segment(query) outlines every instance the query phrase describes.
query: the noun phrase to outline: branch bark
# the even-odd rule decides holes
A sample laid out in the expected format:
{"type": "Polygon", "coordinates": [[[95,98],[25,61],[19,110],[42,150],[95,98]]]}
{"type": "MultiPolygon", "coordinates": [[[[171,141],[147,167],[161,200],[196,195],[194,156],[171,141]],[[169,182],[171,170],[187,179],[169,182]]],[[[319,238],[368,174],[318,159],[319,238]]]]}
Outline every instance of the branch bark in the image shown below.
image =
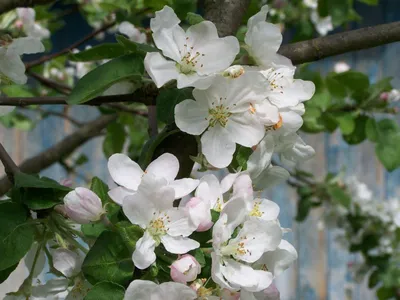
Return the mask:
{"type": "Polygon", "coordinates": [[[18,166],[15,163],[5,149],[1,143],[0,144],[0,159],[3,164],[7,178],[6,176],[6,179],[13,183],[14,181],[14,176],[19,170],[18,166]]]}
{"type": "Polygon", "coordinates": [[[314,39],[280,46],[279,53],[291,59],[294,65],[315,61],[328,57],[364,49],[372,48],[378,46],[400,41],[400,22],[394,22],[385,24],[348,31],[314,39]]]}
{"type": "Polygon", "coordinates": [[[55,0],[1,0],[0,3],[0,15],[16,8],[21,7],[32,7],[36,5],[43,5],[51,3],[57,1],[55,0]]]}
{"type": "MultiPolygon", "coordinates": [[[[19,166],[19,170],[26,173],[37,173],[70,154],[80,146],[97,135],[112,122],[118,117],[115,113],[110,115],[104,115],[91,122],[88,123],[80,129],[68,136],[58,143],[41,153],[25,161],[19,166]]],[[[5,176],[0,179],[0,195],[5,194],[12,186],[10,179],[5,176]]],[[[0,148],[0,157],[1,155],[1,146],[0,148]]]]}

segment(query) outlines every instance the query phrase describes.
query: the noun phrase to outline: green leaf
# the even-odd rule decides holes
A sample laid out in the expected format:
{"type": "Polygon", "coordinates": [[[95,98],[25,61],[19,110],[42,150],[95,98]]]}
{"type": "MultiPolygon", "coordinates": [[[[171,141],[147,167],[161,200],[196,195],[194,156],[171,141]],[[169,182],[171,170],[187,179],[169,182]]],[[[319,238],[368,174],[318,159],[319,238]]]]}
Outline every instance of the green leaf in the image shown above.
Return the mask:
{"type": "Polygon", "coordinates": [[[306,196],[299,199],[297,206],[297,214],[295,219],[297,222],[301,222],[305,220],[307,217],[310,211],[313,206],[312,197],[306,196]]]}
{"type": "Polygon", "coordinates": [[[332,76],[328,76],[326,79],[326,85],[330,94],[335,97],[341,99],[345,98],[347,95],[347,93],[346,86],[345,86],[338,80],[332,76]]]}
{"type": "Polygon", "coordinates": [[[0,271],[0,284],[4,282],[9,276],[16,268],[18,265],[18,263],[6,269],[0,271]]]}
{"type": "MultiPolygon", "coordinates": [[[[34,240],[34,229],[33,224],[25,223],[28,217],[28,211],[20,204],[6,201],[8,202],[0,203],[0,271],[9,269],[20,261],[30,249],[34,240]]],[[[5,270],[3,274],[8,273],[5,270]]]]}
{"type": "Polygon", "coordinates": [[[199,247],[198,249],[194,250],[194,255],[193,255],[200,265],[201,267],[205,267],[206,265],[205,257],[204,254],[203,249],[202,251],[199,247]]]}
{"type": "Polygon", "coordinates": [[[368,5],[377,5],[379,4],[379,0],[357,0],[360,2],[364,3],[368,5]]]}
{"type": "Polygon", "coordinates": [[[388,287],[383,286],[379,288],[376,293],[379,300],[383,300],[394,299],[395,296],[396,298],[396,289],[392,288],[388,288],[388,287]]]}
{"type": "Polygon", "coordinates": [[[377,156],[382,163],[389,172],[393,171],[400,166],[400,134],[392,134],[388,135],[384,141],[379,141],[377,145],[375,150],[377,156]]]}
{"type": "Polygon", "coordinates": [[[326,111],[330,105],[331,103],[331,95],[325,89],[324,91],[316,93],[312,98],[311,100],[307,102],[310,107],[313,107],[318,108],[322,111],[326,111]]]}
{"type": "Polygon", "coordinates": [[[365,140],[366,136],[366,131],[365,129],[367,120],[369,119],[367,116],[361,115],[355,119],[355,127],[353,131],[349,134],[343,134],[343,137],[346,142],[351,145],[356,144],[358,144],[365,140]]]}
{"type": "Polygon", "coordinates": [[[367,138],[372,142],[376,142],[378,139],[378,134],[377,123],[374,118],[369,118],[366,124],[365,129],[367,138]]]}
{"type": "Polygon", "coordinates": [[[397,122],[391,119],[382,119],[384,120],[380,120],[377,124],[377,127],[378,139],[384,141],[386,141],[388,136],[399,133],[400,131],[399,124],[398,126],[397,122]]]}
{"type": "Polygon", "coordinates": [[[336,120],[338,121],[342,134],[346,135],[350,134],[354,131],[355,127],[355,123],[354,118],[351,114],[344,114],[342,115],[337,117],[336,120]]]}
{"type": "Polygon", "coordinates": [[[332,21],[335,26],[341,25],[342,23],[346,22],[351,11],[352,6],[349,0],[327,0],[328,2],[328,7],[329,13],[332,17],[332,21]]]}
{"type": "Polygon", "coordinates": [[[132,260],[132,253],[126,246],[121,236],[114,232],[104,231],[98,238],[93,246],[89,251],[82,265],[82,270],[87,280],[93,285],[102,281],[110,281],[125,286],[131,281],[133,275],[134,267],[132,260]]]}
{"type": "Polygon", "coordinates": [[[234,169],[239,170],[239,169],[243,171],[247,169],[247,162],[249,158],[249,157],[253,152],[254,151],[250,148],[242,146],[237,146],[236,150],[234,154],[234,158],[231,164],[231,165],[234,169]]]}
{"type": "Polygon", "coordinates": [[[1,86],[1,91],[5,94],[10,97],[34,97],[34,95],[26,86],[20,85],[6,85],[2,87],[1,86]]]}
{"type": "Polygon", "coordinates": [[[328,1],[326,0],[318,0],[318,4],[317,9],[318,7],[318,13],[320,17],[327,17],[329,14],[329,8],[328,1]]]}
{"type": "Polygon", "coordinates": [[[350,90],[354,92],[354,91],[367,90],[369,87],[369,80],[368,76],[360,72],[353,71],[349,71],[337,74],[331,77],[335,79],[341,84],[350,90]]]}
{"type": "Polygon", "coordinates": [[[136,246],[136,242],[143,236],[144,232],[142,228],[140,226],[132,224],[127,221],[123,221],[118,223],[117,222],[116,226],[120,235],[126,246],[129,249],[133,252],[136,246]]]}
{"type": "Polygon", "coordinates": [[[330,195],[332,198],[332,200],[336,202],[346,208],[349,209],[351,204],[351,197],[340,187],[336,185],[331,185],[327,187],[327,191],[330,195]]]}
{"type": "Polygon", "coordinates": [[[380,270],[376,269],[375,271],[370,274],[368,281],[368,288],[372,289],[373,288],[379,283],[380,279],[380,270]]]}
{"type": "Polygon", "coordinates": [[[29,188],[39,188],[54,189],[64,191],[70,191],[72,190],[68,187],[64,186],[60,184],[56,181],[52,179],[45,177],[40,177],[33,175],[27,174],[20,172],[14,176],[15,182],[15,186],[18,188],[22,187],[29,188]]]}
{"type": "Polygon", "coordinates": [[[126,135],[124,126],[122,124],[115,122],[114,122],[107,126],[106,132],[106,136],[103,142],[103,150],[106,157],[110,157],[113,154],[122,152],[124,144],[126,139],[126,135]]]}
{"type": "Polygon", "coordinates": [[[103,182],[100,178],[94,176],[91,182],[90,189],[91,190],[97,195],[98,195],[102,202],[104,204],[109,203],[107,202],[113,203],[113,202],[109,196],[108,193],[109,189],[107,184],[103,182]]]}
{"type": "Polygon", "coordinates": [[[76,166],[80,166],[88,162],[89,161],[88,157],[84,154],[82,153],[75,161],[74,165],[76,166]]]}
{"type": "Polygon", "coordinates": [[[134,42],[130,40],[124,36],[120,35],[116,35],[116,39],[118,43],[122,46],[128,51],[134,53],[138,53],[145,54],[149,52],[159,52],[159,50],[158,49],[147,44],[142,44],[134,42]]]}
{"type": "Polygon", "coordinates": [[[180,20],[184,19],[186,15],[190,12],[192,12],[196,11],[197,1],[198,0],[173,0],[173,4],[172,7],[180,20]]]}
{"type": "Polygon", "coordinates": [[[86,62],[107,59],[112,59],[121,56],[125,54],[125,48],[119,44],[115,43],[105,43],[93,47],[89,49],[73,54],[75,53],[69,55],[69,59],[72,61],[86,62]]]}
{"type": "Polygon", "coordinates": [[[144,71],[143,58],[133,54],[128,54],[114,59],[102,65],[91,71],[79,80],[69,96],[68,101],[69,104],[75,104],[84,103],[100,95],[108,88],[119,81],[131,79],[132,80],[140,80],[144,71]]]}
{"type": "Polygon", "coordinates": [[[162,89],[159,94],[156,100],[157,104],[157,119],[167,124],[172,124],[174,121],[174,110],[176,105],[181,102],[187,99],[193,99],[192,92],[192,88],[188,88],[180,89],[175,88],[171,89],[162,89]]]}
{"type": "Polygon", "coordinates": [[[124,298],[125,291],[124,287],[115,283],[106,281],[103,281],[98,283],[94,285],[86,295],[84,299],[85,300],[123,300],[124,298]]]}
{"type": "Polygon", "coordinates": [[[199,23],[203,21],[204,21],[204,19],[201,15],[195,14],[197,13],[188,12],[186,16],[186,20],[190,25],[194,25],[199,23]]]}

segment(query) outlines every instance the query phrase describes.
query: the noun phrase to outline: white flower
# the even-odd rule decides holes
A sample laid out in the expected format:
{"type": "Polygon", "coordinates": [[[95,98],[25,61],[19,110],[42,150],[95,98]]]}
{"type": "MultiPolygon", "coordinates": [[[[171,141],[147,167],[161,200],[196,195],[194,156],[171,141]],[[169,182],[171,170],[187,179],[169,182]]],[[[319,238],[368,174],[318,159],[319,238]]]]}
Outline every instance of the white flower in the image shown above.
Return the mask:
{"type": "Polygon", "coordinates": [[[196,229],[196,231],[201,232],[206,231],[211,228],[213,224],[210,210],[211,208],[208,199],[205,200],[201,198],[197,197],[192,197],[184,206],[188,213],[189,218],[193,225],[196,229]]]}
{"type": "Polygon", "coordinates": [[[342,73],[350,70],[350,66],[345,62],[344,61],[340,61],[336,63],[335,63],[334,67],[334,71],[337,73],[342,73]]]}
{"type": "Polygon", "coordinates": [[[132,41],[138,43],[142,43],[140,44],[146,43],[147,39],[146,34],[141,32],[132,24],[126,21],[124,21],[119,25],[118,30],[121,33],[127,36],[132,41]]]}
{"type": "Polygon", "coordinates": [[[259,87],[260,80],[262,80],[256,72],[242,74],[238,79],[225,78],[221,76],[216,77],[213,84],[209,89],[205,90],[194,89],[193,94],[196,101],[190,100],[186,100],[175,106],[175,121],[178,127],[183,131],[193,135],[199,135],[204,132],[201,138],[202,151],[209,163],[216,167],[221,168],[228,166],[232,160],[233,155],[236,147],[235,143],[248,147],[254,146],[263,138],[265,130],[263,125],[253,113],[253,108],[255,103],[262,102],[265,98],[265,89],[259,87]]]}
{"type": "MultiPolygon", "coordinates": [[[[146,70],[158,87],[162,86],[169,81],[176,79],[178,88],[191,86],[204,89],[208,88],[213,80],[213,75],[223,71],[231,65],[239,51],[239,44],[236,38],[232,36],[219,38],[215,25],[211,22],[205,21],[189,27],[186,32],[174,21],[177,17],[176,16],[166,23],[165,19],[151,22],[150,26],[153,32],[153,36],[154,42],[158,48],[162,50],[163,56],[159,53],[147,53],[144,61],[146,70]]],[[[172,14],[169,9],[168,15],[172,14]]]]}
{"type": "Polygon", "coordinates": [[[247,25],[248,28],[245,37],[245,42],[247,45],[250,56],[255,60],[258,65],[263,67],[268,68],[274,65],[283,66],[292,66],[291,60],[281,55],[277,54],[282,42],[282,35],[279,26],[266,22],[266,18],[268,11],[268,6],[266,5],[261,8],[260,12],[249,18],[247,25]]]}
{"type": "Polygon", "coordinates": [[[157,177],[164,178],[175,191],[175,195],[176,199],[179,199],[193,191],[200,181],[189,178],[175,180],[179,170],[179,161],[173,154],[165,153],[149,164],[144,172],[137,163],[133,161],[127,156],[123,154],[115,154],[110,157],[108,163],[108,169],[112,178],[119,186],[110,190],[109,195],[114,201],[120,205],[122,205],[124,198],[128,195],[132,195],[137,189],[141,181],[144,174],[150,173],[157,177]]]}
{"type": "Polygon", "coordinates": [[[79,255],[75,252],[64,248],[59,248],[52,252],[53,261],[53,265],[55,269],[61,272],[64,276],[68,277],[72,277],[76,275],[80,272],[82,263],[83,262],[79,255]]]}
{"type": "Polygon", "coordinates": [[[303,162],[308,160],[315,155],[315,150],[311,146],[306,144],[301,138],[300,136],[295,133],[290,134],[285,136],[276,136],[274,152],[279,153],[281,162],[289,167],[294,167],[299,162],[303,162]]]}
{"type": "Polygon", "coordinates": [[[69,192],[64,198],[64,206],[67,213],[69,217],[77,223],[84,224],[100,220],[101,216],[106,212],[103,208],[101,200],[95,193],[88,189],[82,187],[78,187],[73,191],[69,192]]]}
{"type": "Polygon", "coordinates": [[[172,263],[170,267],[170,275],[173,281],[178,282],[185,284],[188,282],[194,281],[197,277],[197,275],[201,273],[201,267],[198,261],[191,255],[185,254],[172,263]]]}
{"type": "Polygon", "coordinates": [[[27,82],[27,78],[25,74],[25,66],[20,57],[23,54],[31,54],[36,53],[43,52],[45,49],[42,43],[37,39],[30,37],[25,37],[23,38],[14,39],[10,42],[6,41],[0,41],[0,81],[2,76],[5,76],[17,84],[24,84],[27,82]]]}
{"type": "Polygon", "coordinates": [[[168,252],[176,254],[183,254],[199,247],[199,243],[191,239],[187,238],[195,229],[190,223],[184,209],[173,207],[173,202],[175,199],[175,190],[170,186],[165,178],[155,176],[150,173],[144,176],[135,194],[126,197],[126,199],[123,203],[123,210],[125,214],[132,223],[141,226],[145,231],[143,237],[138,240],[136,244],[136,248],[132,256],[132,260],[137,268],[144,269],[151,265],[157,259],[154,251],[155,247],[162,243],[168,252]]]}
{"type": "Polygon", "coordinates": [[[130,283],[125,293],[124,300],[162,300],[167,299],[192,300],[197,299],[196,292],[189,287],[183,284],[174,282],[166,282],[159,285],[151,281],[139,280],[135,280],[130,283]]]}
{"type": "Polygon", "coordinates": [[[50,31],[39,24],[39,23],[35,22],[35,18],[36,14],[35,10],[32,8],[17,8],[17,14],[22,24],[23,29],[25,33],[28,37],[31,37],[36,38],[40,40],[45,39],[50,37],[50,31]]]}
{"type": "Polygon", "coordinates": [[[232,239],[232,235],[236,227],[244,221],[245,213],[245,203],[241,198],[228,200],[235,203],[235,210],[231,205],[228,214],[223,210],[219,219],[214,226],[213,231],[213,236],[212,269],[212,279],[223,288],[236,291],[242,289],[252,292],[257,292],[265,289],[271,284],[273,277],[272,273],[268,271],[254,269],[251,265],[260,259],[265,252],[275,250],[281,241],[282,231],[278,223],[274,221],[262,221],[257,219],[245,221],[242,228],[238,232],[236,237],[232,239]]]}
{"type": "Polygon", "coordinates": [[[166,29],[174,27],[180,23],[181,22],[177,16],[172,8],[168,6],[164,6],[162,10],[155,12],[155,17],[150,20],[150,27],[153,32],[157,32],[163,30],[161,29],[166,29]]]}
{"type": "Polygon", "coordinates": [[[388,101],[391,102],[398,102],[400,99],[400,91],[396,89],[392,89],[388,94],[388,101]]]}
{"type": "Polygon", "coordinates": [[[271,283],[269,287],[264,290],[259,292],[253,293],[243,290],[240,293],[240,299],[243,300],[280,300],[280,293],[275,284],[271,283]]]}
{"type": "Polygon", "coordinates": [[[325,17],[321,18],[316,10],[313,10],[311,13],[311,20],[313,24],[314,24],[317,31],[321,36],[323,36],[327,35],[328,32],[333,30],[332,17],[330,16],[325,17]]]}
{"type": "Polygon", "coordinates": [[[313,9],[317,9],[318,5],[318,0],[303,0],[303,4],[308,7],[313,9]]]}

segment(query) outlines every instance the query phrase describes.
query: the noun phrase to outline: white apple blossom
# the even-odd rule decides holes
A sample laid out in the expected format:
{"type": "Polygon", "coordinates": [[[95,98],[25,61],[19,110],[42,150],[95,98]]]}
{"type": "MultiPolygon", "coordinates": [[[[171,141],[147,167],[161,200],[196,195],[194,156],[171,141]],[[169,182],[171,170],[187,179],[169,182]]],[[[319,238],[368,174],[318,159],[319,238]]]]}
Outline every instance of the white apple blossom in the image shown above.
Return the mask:
{"type": "Polygon", "coordinates": [[[183,284],[175,282],[166,282],[159,285],[151,281],[139,280],[135,280],[130,283],[125,293],[124,300],[163,300],[167,299],[192,300],[197,299],[197,294],[189,287],[183,284]]]}
{"type": "Polygon", "coordinates": [[[36,53],[43,52],[45,49],[42,43],[38,39],[30,37],[24,37],[11,40],[0,40],[0,80],[8,79],[12,81],[17,84],[25,84],[27,81],[27,77],[25,74],[25,65],[21,60],[20,56],[24,54],[32,54],[36,53]]]}
{"type": "Polygon", "coordinates": [[[303,3],[306,7],[314,9],[317,9],[318,5],[318,0],[303,0],[303,3]]]}
{"type": "Polygon", "coordinates": [[[251,292],[257,292],[266,289],[271,283],[274,275],[268,271],[254,269],[251,265],[260,259],[265,252],[275,250],[281,241],[282,231],[278,223],[274,221],[262,221],[258,219],[253,219],[245,221],[246,210],[245,199],[238,198],[228,200],[233,204],[225,207],[222,211],[219,219],[214,226],[213,231],[213,252],[211,253],[212,259],[212,277],[214,281],[222,287],[233,291],[244,290],[251,292]],[[236,237],[232,238],[233,231],[244,221],[243,225],[239,230],[236,237]]]}
{"type": "Polygon", "coordinates": [[[400,99],[400,91],[396,89],[392,89],[388,94],[388,101],[391,102],[398,102],[400,99]]]}
{"type": "Polygon", "coordinates": [[[52,254],[53,260],[53,265],[55,269],[61,272],[64,276],[68,277],[72,277],[76,275],[80,272],[83,261],[79,254],[75,252],[68,249],[63,248],[59,248],[54,250],[52,254]]]}
{"type": "Polygon", "coordinates": [[[101,200],[95,193],[88,189],[83,187],[79,187],[74,190],[68,193],[64,198],[64,207],[67,214],[71,219],[80,224],[84,224],[100,220],[101,216],[105,213],[101,200]]]}
{"type": "Polygon", "coordinates": [[[155,247],[162,243],[168,252],[176,254],[183,254],[200,246],[197,241],[187,238],[196,228],[191,225],[184,209],[173,207],[173,203],[175,199],[175,190],[170,186],[165,178],[161,177],[156,177],[151,173],[144,175],[136,193],[126,197],[123,203],[123,210],[125,214],[132,223],[141,226],[145,231],[143,237],[137,241],[135,250],[132,256],[132,260],[137,268],[144,269],[148,267],[156,260],[156,256],[154,252],[155,247]]]}
{"type": "MultiPolygon", "coordinates": [[[[198,135],[202,134],[201,139],[202,152],[210,164],[216,167],[221,168],[228,166],[232,160],[236,147],[236,143],[247,147],[251,147],[257,144],[263,138],[265,131],[264,126],[254,113],[254,105],[263,102],[266,97],[264,87],[259,84],[263,79],[258,72],[246,72],[245,74],[235,79],[225,78],[222,76],[217,76],[214,80],[213,85],[206,90],[194,89],[193,95],[196,100],[185,100],[175,106],[175,121],[179,129],[193,135],[198,135]]],[[[272,115],[270,119],[277,116],[272,115]]]]}
{"type": "Polygon", "coordinates": [[[115,154],[110,157],[108,163],[108,169],[112,178],[119,186],[110,190],[109,195],[117,204],[122,205],[123,201],[126,196],[134,194],[141,182],[143,175],[149,173],[153,174],[155,176],[166,179],[170,187],[174,188],[176,200],[185,196],[186,196],[196,188],[199,182],[198,180],[187,178],[175,180],[179,170],[179,161],[173,154],[165,153],[149,164],[144,172],[139,165],[124,154],[115,154]]]}
{"type": "Polygon", "coordinates": [[[164,6],[162,10],[155,12],[155,17],[150,20],[150,27],[153,33],[161,31],[162,29],[166,29],[174,27],[180,23],[181,22],[179,18],[177,16],[172,8],[168,6],[164,6]]]}
{"type": "Polygon", "coordinates": [[[247,32],[245,36],[245,43],[246,43],[248,52],[258,65],[267,68],[274,66],[292,66],[291,60],[277,53],[282,43],[282,34],[279,26],[266,22],[267,12],[268,14],[268,6],[266,5],[261,8],[260,12],[249,18],[247,25],[247,32]]]}
{"type": "Polygon", "coordinates": [[[350,67],[348,63],[347,65],[347,63],[343,61],[338,61],[340,62],[335,63],[334,67],[334,71],[337,73],[342,73],[350,70],[350,67]]]}
{"type": "Polygon", "coordinates": [[[332,18],[331,16],[321,17],[320,17],[318,12],[317,10],[313,10],[311,13],[311,20],[315,27],[318,33],[322,36],[328,35],[327,34],[327,33],[333,30],[332,18]]]}
{"type": "Polygon", "coordinates": [[[309,145],[304,142],[299,135],[295,133],[292,133],[285,136],[274,136],[275,140],[275,145],[274,152],[279,153],[281,162],[285,165],[289,167],[295,167],[298,162],[303,162],[308,160],[312,158],[315,154],[315,150],[309,145]]]}
{"type": "Polygon", "coordinates": [[[175,14],[168,9],[164,8],[164,12],[159,14],[150,24],[153,34],[153,39],[156,46],[162,51],[163,55],[157,52],[147,53],[144,61],[146,70],[155,83],[159,87],[172,80],[177,79],[177,88],[182,88],[190,86],[205,89],[209,87],[213,80],[213,75],[221,72],[231,65],[239,51],[239,42],[235,37],[231,36],[219,38],[216,27],[212,22],[204,21],[189,27],[186,32],[176,22],[177,16],[173,16],[170,20],[167,21],[159,15],[166,15],[170,16],[175,14]]]}
{"type": "Polygon", "coordinates": [[[29,37],[31,37],[36,38],[40,40],[45,39],[50,37],[50,31],[46,28],[45,28],[37,22],[35,21],[36,13],[34,9],[32,8],[17,8],[17,14],[19,19],[16,24],[20,25],[23,29],[25,34],[29,37]]]}
{"type": "Polygon", "coordinates": [[[173,281],[178,282],[185,284],[188,282],[194,281],[201,272],[201,267],[198,261],[191,255],[185,254],[172,263],[170,267],[170,275],[173,281]]]}
{"type": "Polygon", "coordinates": [[[119,25],[118,30],[121,33],[127,36],[131,41],[136,42],[141,44],[146,43],[147,39],[146,35],[147,34],[143,33],[132,24],[130,22],[124,21],[119,25]]]}

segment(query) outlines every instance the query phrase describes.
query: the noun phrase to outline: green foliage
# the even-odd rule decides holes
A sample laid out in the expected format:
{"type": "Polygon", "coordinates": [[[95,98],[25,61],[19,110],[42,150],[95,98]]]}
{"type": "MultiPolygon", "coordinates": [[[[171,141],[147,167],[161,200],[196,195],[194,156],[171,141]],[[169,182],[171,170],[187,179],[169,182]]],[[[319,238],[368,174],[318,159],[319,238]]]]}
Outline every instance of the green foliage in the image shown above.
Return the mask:
{"type": "Polygon", "coordinates": [[[351,205],[351,198],[349,194],[341,187],[337,185],[330,185],[327,187],[327,191],[333,201],[334,201],[346,208],[349,209],[351,205]]]}
{"type": "Polygon", "coordinates": [[[82,270],[87,280],[93,285],[103,281],[108,281],[125,286],[129,283],[133,275],[134,266],[132,262],[132,253],[126,246],[120,235],[110,231],[103,231],[93,246],[89,251],[82,265],[82,270]]]}
{"type": "Polygon", "coordinates": [[[3,283],[16,268],[18,265],[18,263],[14,265],[9,267],[10,268],[5,269],[0,271],[0,284],[3,283]]]}
{"type": "Polygon", "coordinates": [[[84,62],[101,60],[106,59],[112,59],[121,56],[125,54],[125,48],[119,44],[111,43],[104,43],[85,50],[78,53],[74,53],[70,54],[69,58],[71,61],[75,61],[84,62]]]}
{"type": "Polygon", "coordinates": [[[136,242],[142,237],[144,232],[142,228],[140,226],[132,224],[127,221],[123,221],[116,224],[116,227],[121,237],[127,248],[133,252],[136,246],[136,242]]]}
{"type": "Polygon", "coordinates": [[[84,103],[102,94],[109,87],[118,82],[124,80],[140,80],[144,71],[143,59],[133,54],[128,54],[114,59],[98,67],[91,71],[79,80],[69,96],[68,101],[69,104],[75,104],[84,103]]]}
{"type": "Polygon", "coordinates": [[[134,42],[125,37],[121,35],[117,35],[116,38],[117,42],[127,51],[133,53],[139,54],[144,56],[146,53],[151,52],[159,52],[159,50],[158,49],[147,44],[142,44],[134,42]]]}
{"type": "Polygon", "coordinates": [[[192,88],[176,89],[178,88],[172,88],[168,89],[162,89],[159,94],[156,100],[157,104],[157,119],[167,124],[170,124],[174,122],[174,109],[176,105],[183,101],[187,99],[193,99],[192,92],[192,88]]]}
{"type": "Polygon", "coordinates": [[[204,19],[201,15],[200,15],[190,12],[188,12],[186,16],[186,20],[190,25],[194,25],[199,23],[205,20],[204,19]]]}
{"type": "Polygon", "coordinates": [[[106,136],[103,142],[103,151],[106,157],[110,157],[113,154],[122,152],[123,147],[125,143],[126,138],[126,134],[124,126],[120,123],[116,122],[114,122],[107,126],[106,131],[106,136]]]}
{"type": "Polygon", "coordinates": [[[103,281],[94,285],[84,298],[84,300],[123,300],[125,292],[125,290],[123,286],[116,284],[112,282],[103,281]]]}
{"type": "Polygon", "coordinates": [[[236,148],[232,162],[230,166],[234,169],[237,170],[241,170],[243,171],[247,169],[247,162],[249,158],[249,157],[253,152],[254,151],[250,148],[238,145],[236,148]]]}

